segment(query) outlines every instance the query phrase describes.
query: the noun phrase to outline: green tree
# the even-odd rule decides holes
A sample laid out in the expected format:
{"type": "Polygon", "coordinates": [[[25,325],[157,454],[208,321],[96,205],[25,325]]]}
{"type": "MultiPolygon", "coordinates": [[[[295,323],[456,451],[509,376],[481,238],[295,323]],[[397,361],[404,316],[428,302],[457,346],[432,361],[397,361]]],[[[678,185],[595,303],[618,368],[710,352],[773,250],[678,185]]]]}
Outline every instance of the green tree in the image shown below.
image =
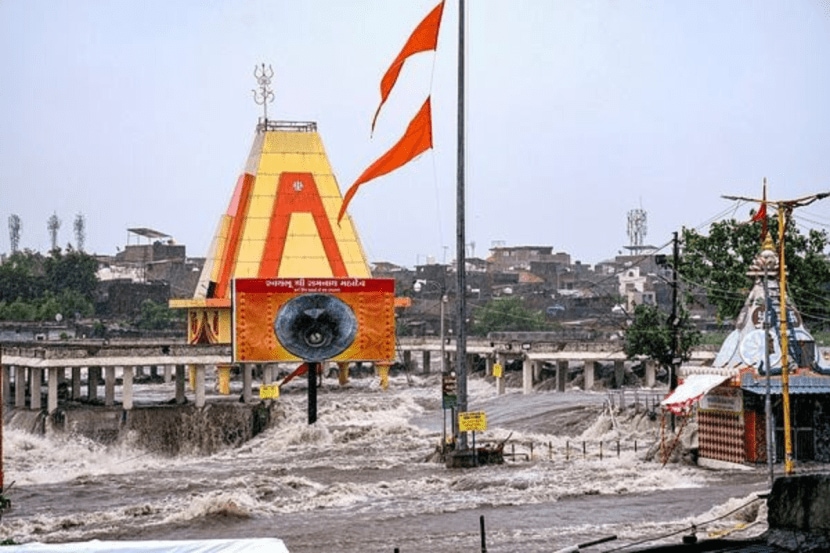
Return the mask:
{"type": "Polygon", "coordinates": [[[21,300],[16,300],[10,303],[4,302],[0,302],[0,320],[17,321],[34,321],[37,316],[37,308],[35,304],[21,300]]]}
{"type": "Polygon", "coordinates": [[[32,301],[42,296],[46,289],[46,282],[42,272],[43,257],[39,254],[27,250],[22,252],[16,252],[10,256],[8,260],[0,266],[0,300],[9,303],[16,301],[32,301]]]}
{"type": "Polygon", "coordinates": [[[183,313],[169,308],[166,304],[159,304],[149,299],[145,299],[141,305],[139,314],[133,323],[138,328],[144,330],[160,330],[172,328],[183,317],[183,313]]]}
{"type": "Polygon", "coordinates": [[[94,293],[98,283],[96,273],[98,264],[95,258],[83,252],[75,251],[70,248],[64,253],[57,249],[52,251],[48,257],[29,250],[12,254],[7,261],[0,266],[0,318],[7,320],[31,321],[36,320],[53,320],[57,313],[70,317],[76,315],[89,316],[94,313],[94,293]]]}
{"type": "MultiPolygon", "coordinates": [[[[632,321],[625,331],[624,351],[629,359],[639,355],[644,355],[655,360],[662,366],[668,368],[673,364],[672,339],[672,330],[670,317],[655,306],[642,304],[635,307],[632,321]]],[[[677,319],[677,327],[678,339],[677,356],[684,361],[689,359],[693,348],[700,343],[701,334],[691,322],[688,313],[685,309],[681,309],[677,319]]]]}
{"type": "Polygon", "coordinates": [[[474,323],[472,329],[472,334],[483,335],[496,331],[540,331],[546,329],[546,323],[544,315],[541,311],[528,310],[519,298],[510,297],[494,299],[483,306],[478,308],[474,312],[474,323]]]}
{"type": "Polygon", "coordinates": [[[48,289],[57,294],[66,290],[75,291],[92,302],[98,282],[96,274],[98,267],[98,262],[94,257],[81,251],[77,251],[68,247],[66,253],[54,249],[44,261],[44,271],[48,289]]]}
{"type": "MultiPolygon", "coordinates": [[[[732,320],[737,316],[753,283],[746,273],[754,259],[761,251],[761,222],[745,223],[733,219],[712,223],[708,235],[703,235],[692,229],[683,229],[683,254],[678,267],[679,274],[688,287],[687,302],[694,301],[694,295],[702,291],[709,303],[716,307],[718,317],[722,320],[732,320]]],[[[801,233],[795,225],[788,225],[785,235],[785,254],[788,273],[788,290],[810,325],[830,319],[830,263],[825,254],[828,244],[827,231],[809,230],[806,235],[801,233]]],[[[768,228],[777,242],[777,218],[771,217],[768,221],[768,228]]]]}

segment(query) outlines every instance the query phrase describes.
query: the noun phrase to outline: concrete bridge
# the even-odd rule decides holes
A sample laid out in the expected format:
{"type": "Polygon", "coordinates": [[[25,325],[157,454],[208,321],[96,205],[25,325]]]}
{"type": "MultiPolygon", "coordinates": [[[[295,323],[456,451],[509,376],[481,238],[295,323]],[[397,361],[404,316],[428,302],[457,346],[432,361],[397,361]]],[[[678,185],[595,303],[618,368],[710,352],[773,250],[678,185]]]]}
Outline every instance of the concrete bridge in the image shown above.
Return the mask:
{"type": "MultiPolygon", "coordinates": [[[[601,363],[614,363],[615,384],[621,388],[627,363],[631,363],[625,355],[621,341],[600,341],[568,342],[544,337],[540,338],[537,333],[504,333],[495,335],[493,339],[471,338],[466,342],[468,358],[478,355],[486,361],[486,374],[493,375],[493,366],[497,363],[504,367],[510,361],[521,361],[523,392],[527,394],[532,393],[534,384],[539,383],[543,366],[547,365],[555,367],[556,391],[564,391],[570,370],[582,364],[583,389],[591,390],[596,382],[597,366],[601,363]]],[[[441,359],[442,352],[446,358],[441,365],[451,369],[456,363],[456,344],[453,338],[443,340],[436,338],[399,338],[399,348],[403,363],[413,368],[413,353],[422,355],[421,366],[425,372],[429,371],[434,353],[441,359]]],[[[653,360],[641,358],[635,361],[645,363],[645,387],[653,387],[656,382],[657,363],[653,360]]],[[[701,364],[714,359],[716,352],[706,347],[692,353],[691,364],[701,364]]],[[[504,392],[504,379],[498,379],[499,394],[504,392]]]]}
{"type": "MultiPolygon", "coordinates": [[[[206,404],[206,372],[223,366],[229,372],[232,362],[230,345],[189,345],[178,342],[143,342],[71,341],[4,343],[0,349],[0,365],[2,369],[2,390],[5,402],[21,409],[43,410],[41,393],[31,393],[45,384],[47,388],[45,411],[52,414],[58,407],[60,389],[72,400],[102,401],[105,406],[115,406],[117,378],[121,379],[119,399],[123,409],[129,411],[134,406],[134,380],[149,372],[169,383],[175,381],[175,393],[170,402],[185,404],[188,379],[196,408],[206,404]],[[98,384],[103,375],[104,397],[98,398],[98,384]],[[86,376],[86,391],[82,394],[82,376],[86,376]],[[10,392],[14,383],[14,397],[10,392]]],[[[468,367],[476,356],[484,360],[487,374],[491,375],[496,362],[504,367],[510,362],[521,362],[523,392],[529,395],[540,380],[543,367],[555,369],[555,389],[563,392],[568,384],[569,374],[581,366],[583,390],[595,387],[598,364],[613,363],[615,387],[622,387],[627,361],[620,342],[591,341],[569,343],[546,341],[470,338],[467,344],[468,367]]],[[[398,343],[399,361],[413,371],[430,373],[433,355],[440,360],[443,352],[445,360],[439,366],[450,370],[454,369],[456,346],[454,339],[424,338],[401,338],[398,343]],[[420,368],[412,360],[421,356],[420,368]]],[[[239,366],[242,383],[241,400],[246,403],[253,400],[254,364],[243,364],[239,366]]],[[[279,365],[264,365],[261,372],[261,385],[275,382],[279,365]]],[[[654,387],[657,367],[653,361],[645,360],[645,387],[654,387]]],[[[714,359],[715,351],[699,351],[693,357],[693,363],[714,359]]],[[[505,379],[500,377],[496,382],[498,393],[504,393],[505,379]]]]}

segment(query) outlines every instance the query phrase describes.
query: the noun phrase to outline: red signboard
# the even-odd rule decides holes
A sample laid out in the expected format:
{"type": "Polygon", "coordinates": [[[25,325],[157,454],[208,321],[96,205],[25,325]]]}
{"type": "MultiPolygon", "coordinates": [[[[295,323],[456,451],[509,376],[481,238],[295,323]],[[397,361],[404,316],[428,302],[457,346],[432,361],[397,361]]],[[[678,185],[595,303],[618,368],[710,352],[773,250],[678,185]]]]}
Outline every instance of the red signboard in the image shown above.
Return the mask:
{"type": "Polygon", "coordinates": [[[336,362],[359,361],[393,361],[395,353],[394,279],[328,278],[289,278],[285,279],[234,279],[233,284],[233,354],[235,362],[258,362],[303,361],[288,351],[276,336],[274,325],[282,307],[293,298],[309,294],[325,294],[341,300],[351,308],[357,322],[357,333],[351,345],[331,360],[336,362]]]}

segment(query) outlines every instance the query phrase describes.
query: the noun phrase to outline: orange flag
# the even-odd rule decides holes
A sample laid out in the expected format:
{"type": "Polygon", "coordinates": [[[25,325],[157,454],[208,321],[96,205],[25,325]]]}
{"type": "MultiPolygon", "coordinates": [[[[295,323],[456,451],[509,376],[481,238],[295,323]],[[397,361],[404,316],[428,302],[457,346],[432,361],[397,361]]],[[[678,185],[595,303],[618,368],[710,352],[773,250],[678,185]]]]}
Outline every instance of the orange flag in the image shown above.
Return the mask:
{"type": "Polygon", "coordinates": [[[338,224],[346,211],[347,207],[359,186],[371,180],[396,170],[433,146],[432,135],[431,108],[431,98],[429,96],[419,111],[409,124],[403,136],[396,144],[364,171],[346,192],[338,217],[338,224]]]}
{"type": "Polygon", "coordinates": [[[766,189],[766,181],[764,181],[763,194],[763,199],[761,205],[759,209],[756,213],[751,219],[752,222],[761,221],[762,225],[761,241],[763,242],[765,239],[768,231],[767,226],[767,212],[766,189]]]}
{"type": "Polygon", "coordinates": [[[403,65],[407,58],[415,54],[436,49],[439,30],[444,4],[442,0],[421,22],[411,35],[398,55],[392,63],[382,79],[380,87],[381,100],[373,119],[371,129],[374,130],[375,124],[381,109],[388,97],[397,80],[403,65]]]}

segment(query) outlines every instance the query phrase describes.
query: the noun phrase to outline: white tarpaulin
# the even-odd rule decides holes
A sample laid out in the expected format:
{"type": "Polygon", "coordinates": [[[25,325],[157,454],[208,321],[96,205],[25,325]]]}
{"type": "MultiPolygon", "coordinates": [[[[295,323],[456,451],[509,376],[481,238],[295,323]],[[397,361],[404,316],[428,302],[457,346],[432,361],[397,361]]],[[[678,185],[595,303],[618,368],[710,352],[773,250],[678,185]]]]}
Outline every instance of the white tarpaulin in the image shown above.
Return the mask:
{"type": "Polygon", "coordinates": [[[672,394],[665,398],[660,404],[673,413],[678,414],[683,414],[706,393],[716,387],[731,377],[727,376],[700,374],[695,374],[687,377],[682,384],[677,387],[672,394]]]}
{"type": "Polygon", "coordinates": [[[221,553],[289,553],[282,540],[274,538],[252,538],[250,539],[215,539],[193,540],[161,540],[139,541],[91,541],[59,544],[49,543],[32,543],[14,546],[2,546],[2,553],[42,553],[46,552],[65,553],[221,553]]]}

